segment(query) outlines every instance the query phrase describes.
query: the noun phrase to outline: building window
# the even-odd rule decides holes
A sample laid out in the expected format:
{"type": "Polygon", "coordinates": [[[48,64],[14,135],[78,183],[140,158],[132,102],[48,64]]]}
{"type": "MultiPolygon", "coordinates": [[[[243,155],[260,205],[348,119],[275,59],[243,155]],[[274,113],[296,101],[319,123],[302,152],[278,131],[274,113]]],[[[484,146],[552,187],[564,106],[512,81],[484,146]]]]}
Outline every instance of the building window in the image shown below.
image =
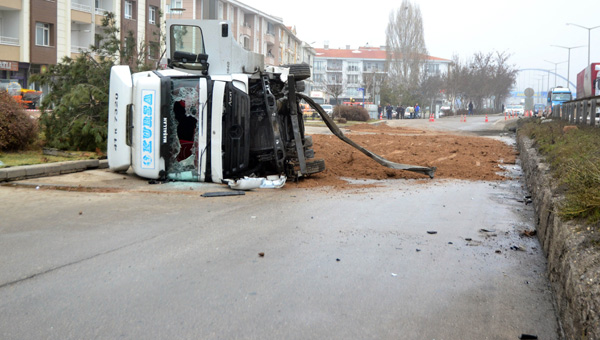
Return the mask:
{"type": "Polygon", "coordinates": [[[358,62],[348,62],[347,69],[348,72],[358,72],[360,70],[358,62]]]}
{"type": "Polygon", "coordinates": [[[275,27],[273,23],[269,22],[267,22],[267,28],[266,33],[271,35],[275,35],[275,27]]]}
{"type": "Polygon", "coordinates": [[[36,45],[41,46],[50,46],[50,31],[51,25],[46,23],[36,23],[36,45]]]}
{"type": "Polygon", "coordinates": [[[149,24],[156,24],[156,19],[157,7],[153,6],[149,6],[149,24]]]}
{"type": "Polygon", "coordinates": [[[124,15],[125,19],[132,19],[133,17],[133,2],[131,1],[125,1],[125,11],[124,15]]]}
{"type": "Polygon", "coordinates": [[[349,74],[348,76],[347,74],[348,84],[358,84],[359,82],[358,75],[354,74],[349,74]]]}

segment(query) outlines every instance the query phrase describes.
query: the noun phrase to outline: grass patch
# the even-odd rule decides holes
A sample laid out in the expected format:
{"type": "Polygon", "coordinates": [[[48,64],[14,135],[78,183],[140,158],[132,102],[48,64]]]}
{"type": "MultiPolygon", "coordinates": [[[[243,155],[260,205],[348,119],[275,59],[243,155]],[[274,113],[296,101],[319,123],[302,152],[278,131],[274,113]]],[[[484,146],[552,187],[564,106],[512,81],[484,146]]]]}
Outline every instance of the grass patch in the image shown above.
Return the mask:
{"type": "Polygon", "coordinates": [[[521,133],[525,134],[533,140],[540,153],[545,156],[550,166],[553,176],[565,190],[565,198],[559,208],[559,214],[565,219],[582,219],[591,224],[596,224],[597,229],[600,219],[600,129],[587,126],[578,126],[572,129],[566,128],[569,122],[561,121],[555,121],[543,123],[539,120],[530,120],[519,127],[521,133]]]}
{"type": "Polygon", "coordinates": [[[3,163],[0,168],[3,168],[15,166],[39,164],[76,160],[95,159],[101,158],[99,155],[93,152],[83,152],[73,151],[69,152],[69,156],[59,156],[45,155],[42,149],[31,150],[16,152],[0,152],[0,161],[3,163]]]}

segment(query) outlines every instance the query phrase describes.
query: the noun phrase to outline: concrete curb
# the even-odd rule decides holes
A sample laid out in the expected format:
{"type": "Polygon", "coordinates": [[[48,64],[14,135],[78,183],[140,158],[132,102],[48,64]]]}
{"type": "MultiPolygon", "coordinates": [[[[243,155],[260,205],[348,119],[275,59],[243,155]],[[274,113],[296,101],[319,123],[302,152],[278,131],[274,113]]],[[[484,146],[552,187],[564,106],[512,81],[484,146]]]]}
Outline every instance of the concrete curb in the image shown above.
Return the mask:
{"type": "Polygon", "coordinates": [[[58,175],[94,169],[103,169],[108,168],[108,160],[89,159],[89,160],[68,161],[52,163],[20,166],[4,168],[0,169],[0,182],[4,182],[27,179],[58,175]]]}
{"type": "Polygon", "coordinates": [[[531,140],[525,136],[517,135],[517,144],[528,188],[532,195],[537,222],[536,228],[538,233],[538,237],[546,255],[548,263],[547,272],[555,297],[558,316],[565,339],[600,339],[600,281],[600,254],[595,246],[590,245],[590,241],[594,236],[593,231],[588,230],[574,221],[562,221],[556,212],[562,196],[557,187],[556,180],[551,176],[548,165],[543,157],[538,154],[531,140]]]}

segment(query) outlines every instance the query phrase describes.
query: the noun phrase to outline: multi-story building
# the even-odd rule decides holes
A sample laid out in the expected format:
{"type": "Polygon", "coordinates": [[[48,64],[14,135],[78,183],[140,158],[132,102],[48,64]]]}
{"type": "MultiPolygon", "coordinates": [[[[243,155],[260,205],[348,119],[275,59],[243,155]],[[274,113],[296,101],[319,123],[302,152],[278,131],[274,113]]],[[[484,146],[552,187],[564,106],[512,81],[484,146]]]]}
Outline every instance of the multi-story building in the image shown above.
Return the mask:
{"type": "MultiPolygon", "coordinates": [[[[313,66],[313,90],[324,92],[327,85],[339,85],[344,90],[338,98],[339,102],[346,102],[351,98],[362,99],[364,90],[365,101],[377,103],[378,87],[385,75],[386,51],[385,46],[379,47],[361,47],[352,50],[349,45],[344,49],[331,49],[326,46],[323,48],[317,48],[313,66]]],[[[431,74],[440,74],[447,73],[451,60],[431,56],[427,56],[424,71],[431,74]]]]}
{"type": "Polygon", "coordinates": [[[107,12],[115,13],[116,24],[120,30],[121,40],[126,41],[125,37],[131,35],[138,46],[144,46],[148,49],[147,62],[159,62],[160,55],[158,46],[161,20],[170,18],[193,19],[224,19],[232,22],[232,30],[238,42],[247,49],[264,55],[266,65],[275,65],[306,62],[310,65],[314,56],[314,50],[297,38],[294,30],[285,26],[280,18],[272,16],[234,0],[0,0],[0,80],[18,81],[22,87],[28,87],[28,76],[34,73],[43,72],[48,65],[57,64],[64,56],[73,57],[97,43],[98,36],[103,32],[102,20],[107,12]]]}

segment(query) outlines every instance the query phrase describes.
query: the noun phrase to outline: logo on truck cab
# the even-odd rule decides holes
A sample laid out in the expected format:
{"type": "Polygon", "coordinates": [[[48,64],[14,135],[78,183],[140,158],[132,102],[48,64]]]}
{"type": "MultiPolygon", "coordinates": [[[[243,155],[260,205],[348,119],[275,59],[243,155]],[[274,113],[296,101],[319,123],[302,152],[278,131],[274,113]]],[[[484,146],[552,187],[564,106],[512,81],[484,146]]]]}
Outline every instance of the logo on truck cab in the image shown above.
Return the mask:
{"type": "Polygon", "coordinates": [[[153,126],[156,112],[155,107],[155,91],[151,90],[143,90],[141,98],[142,100],[141,107],[142,107],[140,120],[142,128],[141,135],[141,167],[145,169],[155,169],[155,161],[154,148],[156,147],[154,144],[154,135],[155,131],[153,126]]]}

